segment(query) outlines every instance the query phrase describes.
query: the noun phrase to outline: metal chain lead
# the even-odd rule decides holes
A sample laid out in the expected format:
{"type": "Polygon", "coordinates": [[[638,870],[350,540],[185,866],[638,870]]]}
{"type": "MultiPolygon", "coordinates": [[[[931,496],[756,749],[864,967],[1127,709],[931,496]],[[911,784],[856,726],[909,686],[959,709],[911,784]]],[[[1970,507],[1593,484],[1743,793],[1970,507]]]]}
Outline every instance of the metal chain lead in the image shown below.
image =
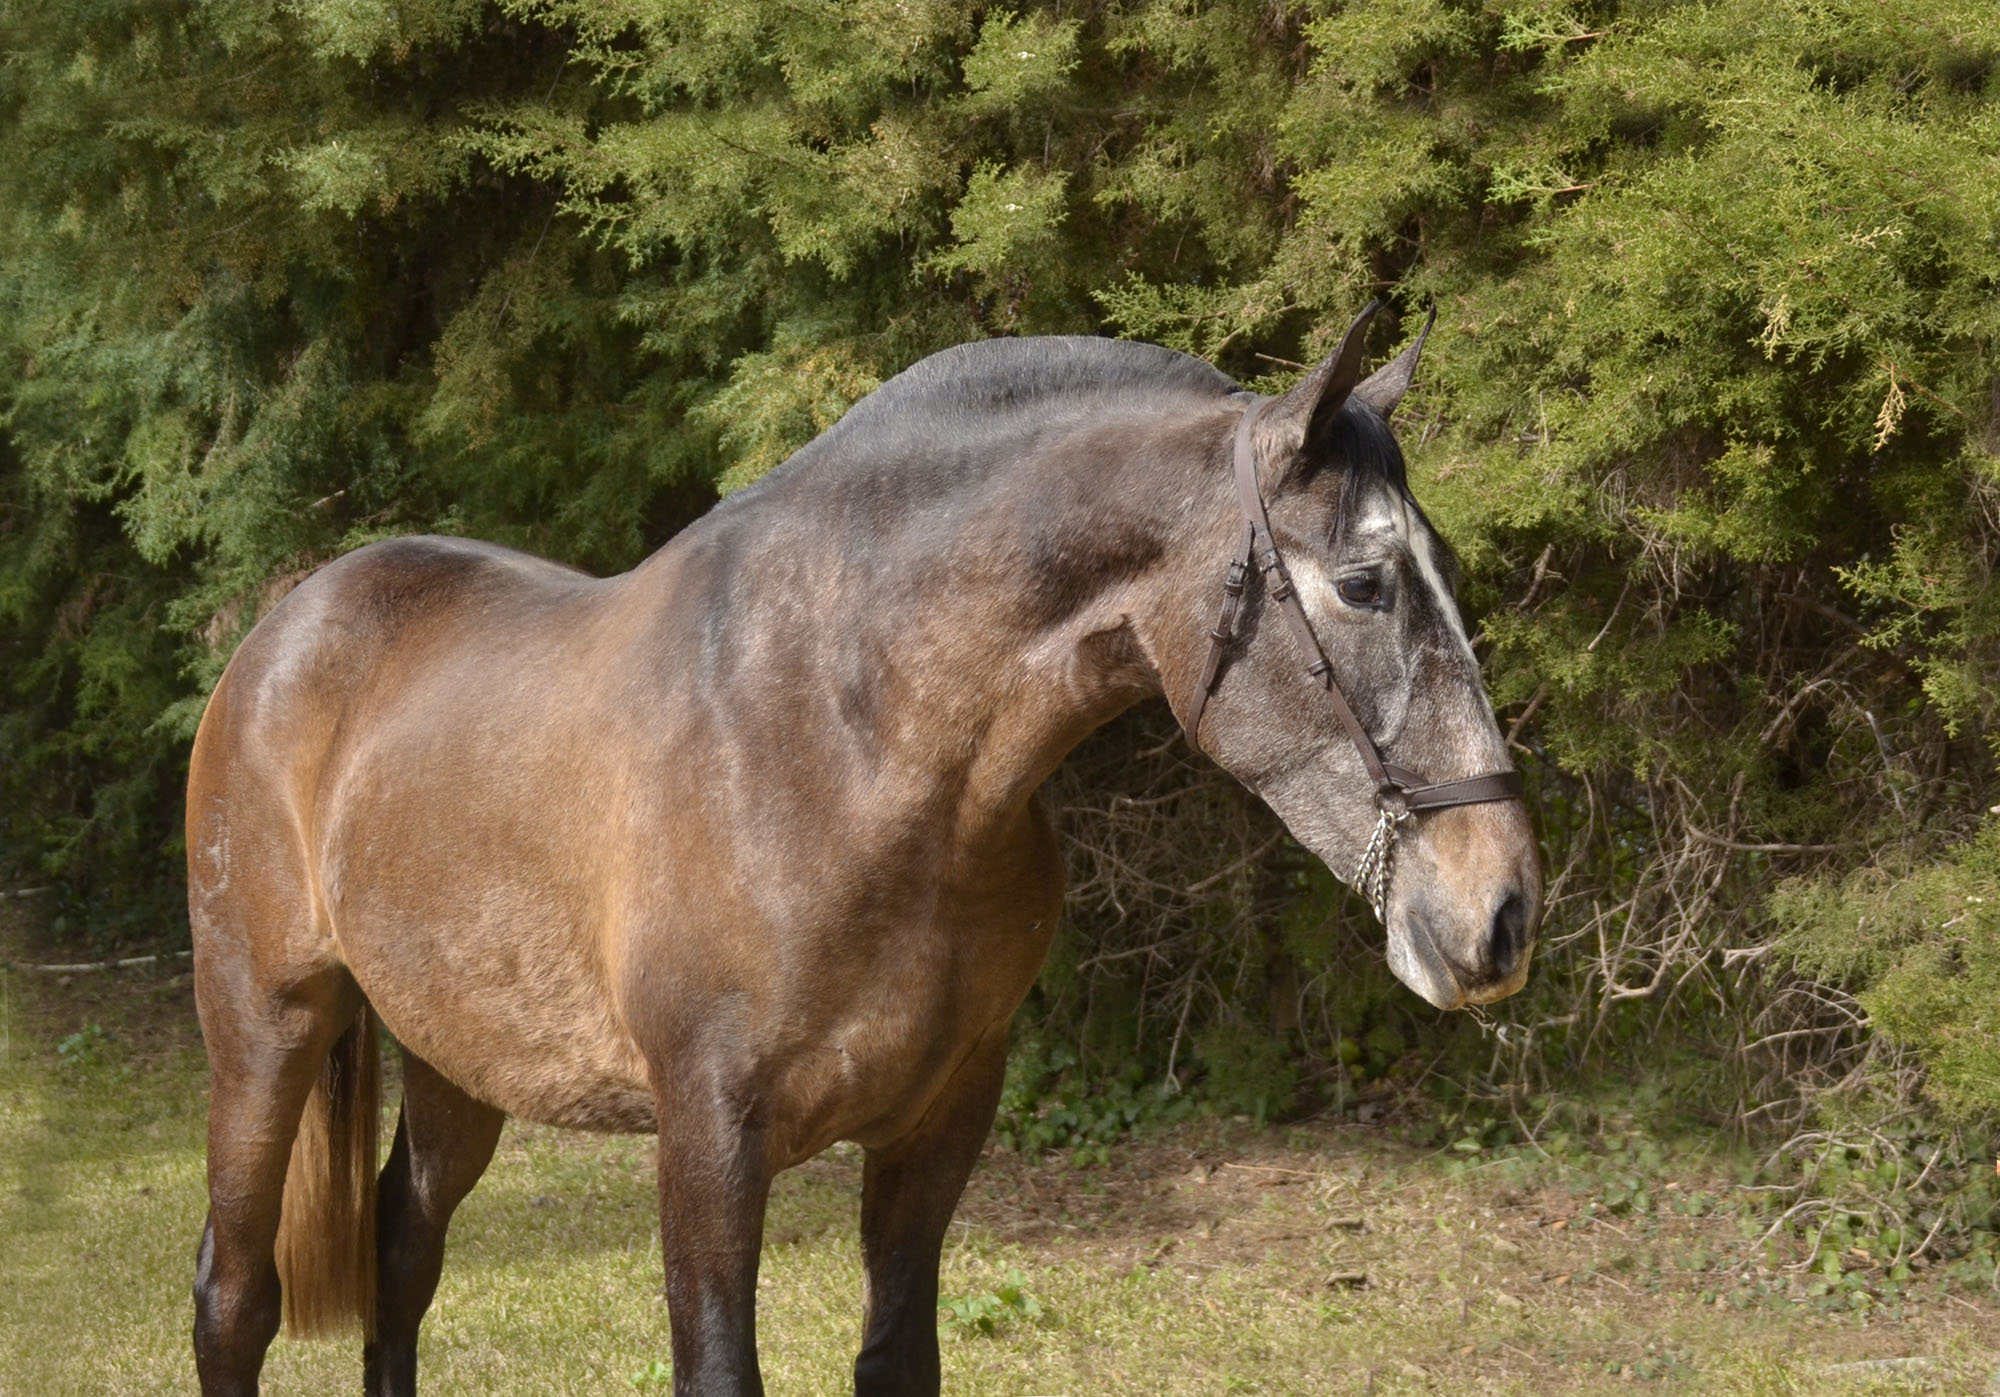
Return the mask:
{"type": "Polygon", "coordinates": [[[1392,868],[1396,834],[1400,825],[1413,818],[1411,813],[1384,803],[1375,829],[1356,867],[1353,884],[1369,901],[1379,921],[1386,925],[1386,906],[1392,868]]]}

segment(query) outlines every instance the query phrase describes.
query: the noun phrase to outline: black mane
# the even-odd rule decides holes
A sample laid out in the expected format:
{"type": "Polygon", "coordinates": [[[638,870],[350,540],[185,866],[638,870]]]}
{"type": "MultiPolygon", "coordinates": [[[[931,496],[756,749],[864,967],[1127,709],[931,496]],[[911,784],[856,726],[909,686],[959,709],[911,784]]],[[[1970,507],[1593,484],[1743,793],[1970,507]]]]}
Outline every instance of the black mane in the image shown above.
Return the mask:
{"type": "Polygon", "coordinates": [[[971,416],[1027,404],[1079,398],[1101,401],[1170,393],[1220,397],[1239,390],[1237,383],[1201,359],[1152,344],[1087,336],[1051,336],[976,341],[938,352],[897,375],[861,403],[833,431],[855,422],[865,426],[875,415],[922,411],[971,416]]]}
{"type": "MultiPolygon", "coordinates": [[[[873,522],[943,498],[989,476],[991,463],[1018,450],[1023,437],[1109,418],[1147,416],[1193,402],[1212,401],[1245,391],[1232,379],[1200,358],[1152,344],[1090,336],[1051,336],[973,341],[932,354],[895,376],[853,406],[840,421],[750,486],[731,494],[716,513],[725,517],[761,498],[789,494],[792,481],[813,492],[810,508],[823,515],[852,505],[873,522]]],[[[1405,459],[1386,421],[1351,397],[1309,449],[1315,464],[1341,463],[1347,470],[1346,491],[1388,488],[1409,499],[1405,459]]]]}
{"type": "Polygon", "coordinates": [[[728,497],[727,507],[782,489],[785,482],[809,469],[846,474],[847,468],[895,470],[905,497],[930,495],[963,477],[963,468],[998,437],[1060,421],[1079,421],[1113,411],[1164,407],[1189,398],[1220,398],[1241,390],[1233,380],[1199,358],[1155,345],[1090,336],[1053,336],[975,341],[937,352],[898,374],[855,405],[835,425],[750,486],[728,497]]]}

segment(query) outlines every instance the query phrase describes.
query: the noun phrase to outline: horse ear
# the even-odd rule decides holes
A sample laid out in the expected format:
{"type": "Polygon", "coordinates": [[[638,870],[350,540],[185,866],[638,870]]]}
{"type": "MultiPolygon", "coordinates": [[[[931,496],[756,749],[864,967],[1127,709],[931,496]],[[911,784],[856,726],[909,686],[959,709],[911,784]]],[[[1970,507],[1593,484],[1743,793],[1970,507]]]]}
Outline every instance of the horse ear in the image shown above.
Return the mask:
{"type": "Polygon", "coordinates": [[[1283,471],[1328,428],[1357,386],[1366,327],[1383,303],[1374,299],[1352,323],[1333,352],[1281,398],[1267,407],[1256,426],[1261,458],[1283,471]]]}
{"type": "Polygon", "coordinates": [[[1426,338],[1436,319],[1436,306],[1433,300],[1426,320],[1414,341],[1392,361],[1380,368],[1353,389],[1352,396],[1369,406],[1385,421],[1390,418],[1411,384],[1426,338]]]}

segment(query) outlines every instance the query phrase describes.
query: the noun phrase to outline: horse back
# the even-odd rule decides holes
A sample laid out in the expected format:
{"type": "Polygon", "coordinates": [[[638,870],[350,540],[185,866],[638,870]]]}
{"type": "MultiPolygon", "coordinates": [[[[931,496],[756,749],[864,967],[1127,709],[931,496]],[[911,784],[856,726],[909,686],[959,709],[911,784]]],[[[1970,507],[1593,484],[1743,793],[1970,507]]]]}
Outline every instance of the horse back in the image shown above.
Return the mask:
{"type": "Polygon", "coordinates": [[[192,790],[222,780],[239,784],[253,773],[284,781],[294,799],[307,796],[326,758],[343,737],[352,738],[356,707],[372,698],[394,706],[406,690],[419,690],[451,652],[479,643],[479,632],[505,632],[591,580],[571,569],[497,546],[463,539],[417,536],[371,544],[318,569],[284,597],[241,643],[212,695],[194,745],[192,790]]]}

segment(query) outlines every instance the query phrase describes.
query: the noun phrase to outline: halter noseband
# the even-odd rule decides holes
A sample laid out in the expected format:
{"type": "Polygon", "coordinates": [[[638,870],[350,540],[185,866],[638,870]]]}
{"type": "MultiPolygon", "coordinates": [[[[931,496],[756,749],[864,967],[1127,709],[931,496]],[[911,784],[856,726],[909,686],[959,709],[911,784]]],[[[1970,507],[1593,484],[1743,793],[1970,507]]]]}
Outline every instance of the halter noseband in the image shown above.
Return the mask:
{"type": "Polygon", "coordinates": [[[1380,817],[1352,880],[1384,923],[1395,839],[1398,829],[1421,812],[1523,797],[1520,773],[1512,769],[1432,784],[1384,759],[1342,691],[1307,616],[1281,556],[1256,481],[1252,429],[1270,399],[1258,397],[1244,413],[1234,433],[1233,467],[1243,528],[1238,554],[1228,565],[1220,617],[1210,634],[1211,646],[1190,706],[1186,730],[1197,745],[1200,721],[1218,678],[1223,655],[1235,638],[1236,615],[1252,570],[1262,571],[1269,600],[1277,603],[1308,663],[1307,676],[1325,690],[1335,715],[1355,748],[1375,788],[1380,817]]]}

